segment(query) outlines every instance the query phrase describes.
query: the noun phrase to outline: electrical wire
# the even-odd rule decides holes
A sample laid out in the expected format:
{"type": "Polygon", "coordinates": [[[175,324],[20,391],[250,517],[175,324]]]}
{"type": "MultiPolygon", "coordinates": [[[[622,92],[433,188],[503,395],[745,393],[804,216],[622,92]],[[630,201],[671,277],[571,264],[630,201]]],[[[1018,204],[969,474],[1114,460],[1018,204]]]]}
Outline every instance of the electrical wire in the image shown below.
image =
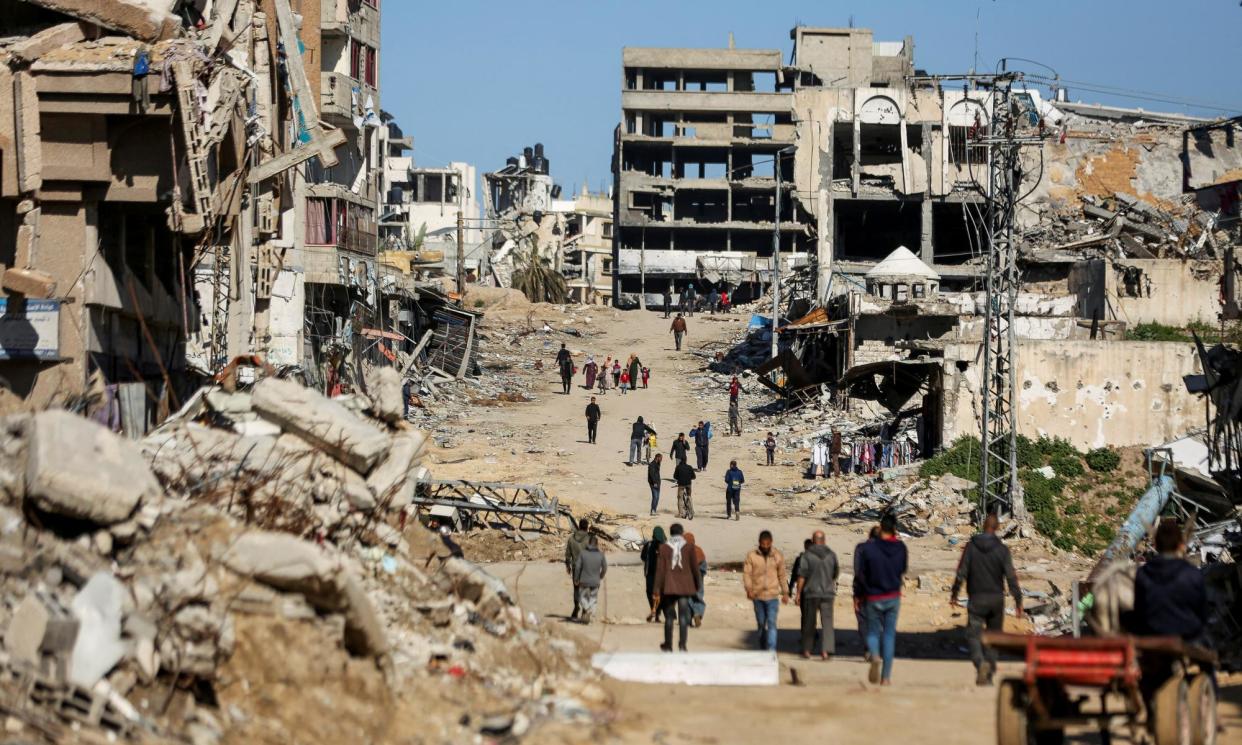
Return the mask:
{"type": "Polygon", "coordinates": [[[1124,98],[1176,105],[1235,114],[1242,112],[1242,105],[1223,106],[1216,104],[1178,97],[1158,92],[1136,90],[1083,81],[1077,81],[1060,78],[1051,78],[1039,75],[1025,75],[1026,79],[1051,85],[1071,85],[1081,90],[1124,98]]]}

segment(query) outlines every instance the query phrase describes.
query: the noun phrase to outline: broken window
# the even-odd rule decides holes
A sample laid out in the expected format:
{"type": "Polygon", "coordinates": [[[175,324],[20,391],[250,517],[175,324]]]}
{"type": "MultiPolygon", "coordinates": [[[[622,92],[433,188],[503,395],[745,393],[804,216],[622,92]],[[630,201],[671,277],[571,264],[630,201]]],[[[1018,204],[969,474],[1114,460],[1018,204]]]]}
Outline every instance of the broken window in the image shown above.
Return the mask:
{"type": "Polygon", "coordinates": [[[916,200],[839,199],[834,201],[834,232],[838,255],[844,260],[853,260],[875,262],[880,261],[900,246],[914,248],[920,246],[921,236],[922,211],[920,202],[916,200]]]}
{"type": "Polygon", "coordinates": [[[676,191],[675,208],[675,213],[679,219],[690,219],[700,222],[725,222],[728,217],[728,192],[724,190],[683,190],[676,191]]]}
{"type": "Polygon", "coordinates": [[[938,264],[963,264],[978,256],[986,254],[988,250],[988,232],[986,211],[983,204],[972,202],[933,203],[932,210],[933,261],[938,264]]]}
{"type": "Polygon", "coordinates": [[[913,298],[918,299],[922,299],[926,297],[926,286],[922,283],[915,283],[911,285],[911,293],[913,298]]]}
{"type": "Polygon", "coordinates": [[[423,185],[420,195],[419,202],[430,203],[439,203],[443,201],[444,189],[444,175],[436,173],[423,174],[423,185]]]}
{"type": "Polygon", "coordinates": [[[613,226],[611,222],[605,222],[602,226],[602,237],[611,239],[613,235],[613,226]]]}
{"type": "Polygon", "coordinates": [[[894,299],[898,302],[905,302],[909,300],[909,286],[903,283],[894,285],[895,291],[894,299]]]}
{"type": "Polygon", "coordinates": [[[336,244],[335,200],[329,198],[315,197],[308,197],[306,201],[306,233],[305,240],[307,244],[318,245],[332,245],[336,244]]]}
{"type": "Polygon", "coordinates": [[[986,136],[987,130],[986,126],[980,125],[970,126],[949,126],[949,153],[951,162],[957,164],[982,164],[986,165],[988,161],[987,146],[978,142],[980,138],[986,136]]]}

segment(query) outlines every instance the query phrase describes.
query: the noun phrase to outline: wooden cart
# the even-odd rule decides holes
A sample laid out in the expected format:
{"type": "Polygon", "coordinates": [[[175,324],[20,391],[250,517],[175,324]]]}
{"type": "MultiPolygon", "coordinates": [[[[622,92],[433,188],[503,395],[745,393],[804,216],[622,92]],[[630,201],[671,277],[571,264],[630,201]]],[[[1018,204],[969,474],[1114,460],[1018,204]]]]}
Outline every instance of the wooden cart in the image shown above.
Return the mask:
{"type": "Polygon", "coordinates": [[[1215,686],[1206,670],[1217,661],[1213,653],[1171,637],[1055,637],[985,632],[984,643],[999,650],[1021,655],[1026,659],[1023,676],[1004,680],[999,687],[997,705],[997,745],[1060,745],[1068,727],[1097,727],[1103,745],[1111,743],[1111,727],[1115,724],[1127,725],[1132,742],[1152,742],[1156,745],[1215,745],[1217,729],[1215,686]]]}

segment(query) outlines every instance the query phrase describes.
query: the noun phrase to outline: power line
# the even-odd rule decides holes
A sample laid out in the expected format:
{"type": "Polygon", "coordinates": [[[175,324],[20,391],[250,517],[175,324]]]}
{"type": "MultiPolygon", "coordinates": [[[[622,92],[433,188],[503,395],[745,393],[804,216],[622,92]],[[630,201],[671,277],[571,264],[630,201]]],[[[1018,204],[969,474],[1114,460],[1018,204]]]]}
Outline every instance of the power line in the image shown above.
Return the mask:
{"type": "Polygon", "coordinates": [[[1130,89],[1083,81],[1077,81],[1031,74],[1026,74],[1025,78],[1051,85],[1068,85],[1086,91],[1125,98],[1197,108],[1228,113],[1242,112],[1242,105],[1225,106],[1182,98],[1163,93],[1130,89]]]}

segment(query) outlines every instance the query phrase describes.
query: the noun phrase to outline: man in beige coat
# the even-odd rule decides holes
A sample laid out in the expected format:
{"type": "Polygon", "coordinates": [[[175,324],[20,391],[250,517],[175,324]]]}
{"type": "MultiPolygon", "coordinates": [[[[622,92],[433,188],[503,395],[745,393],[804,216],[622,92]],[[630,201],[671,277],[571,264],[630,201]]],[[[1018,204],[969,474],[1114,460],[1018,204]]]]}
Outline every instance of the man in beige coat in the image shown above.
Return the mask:
{"type": "Polygon", "coordinates": [[[758,547],[747,555],[744,565],[743,580],[747,597],[753,602],[758,632],[758,643],[761,650],[777,650],[777,617],[780,603],[788,603],[789,599],[784,557],[774,546],[771,531],[763,530],[759,535],[758,547]]]}

